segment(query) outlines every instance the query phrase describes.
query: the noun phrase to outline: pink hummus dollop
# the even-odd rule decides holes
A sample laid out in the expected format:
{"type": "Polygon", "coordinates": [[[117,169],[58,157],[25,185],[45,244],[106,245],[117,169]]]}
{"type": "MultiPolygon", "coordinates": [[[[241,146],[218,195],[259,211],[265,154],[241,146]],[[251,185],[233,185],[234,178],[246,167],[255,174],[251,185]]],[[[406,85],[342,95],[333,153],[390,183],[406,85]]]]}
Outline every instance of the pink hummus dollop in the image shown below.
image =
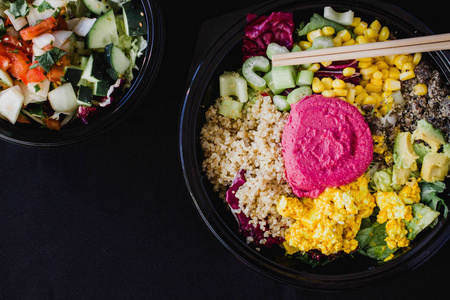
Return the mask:
{"type": "Polygon", "coordinates": [[[340,99],[324,97],[320,95],[312,95],[304,98],[291,106],[291,111],[283,132],[282,139],[283,154],[287,179],[294,193],[299,197],[306,197],[315,198],[328,187],[336,187],[349,184],[364,174],[373,158],[373,142],[370,130],[362,115],[356,107],[340,99]]]}

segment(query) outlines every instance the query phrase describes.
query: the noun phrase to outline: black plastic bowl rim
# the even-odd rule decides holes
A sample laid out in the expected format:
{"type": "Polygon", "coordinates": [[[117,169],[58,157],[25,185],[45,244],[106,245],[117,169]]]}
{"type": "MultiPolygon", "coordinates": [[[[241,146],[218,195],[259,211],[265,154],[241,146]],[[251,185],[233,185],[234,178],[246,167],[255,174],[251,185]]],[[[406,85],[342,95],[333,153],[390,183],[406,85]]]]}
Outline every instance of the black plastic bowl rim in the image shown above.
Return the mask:
{"type": "MultiPolygon", "coordinates": [[[[217,197],[213,200],[206,188],[207,180],[201,171],[201,148],[199,142],[199,126],[200,111],[205,109],[205,104],[201,103],[211,81],[216,79],[214,74],[220,63],[227,55],[230,50],[241,42],[243,35],[243,29],[246,23],[245,13],[254,13],[258,15],[267,15],[274,11],[295,11],[301,9],[319,9],[329,5],[338,10],[352,9],[357,13],[363,13],[377,17],[381,20],[388,20],[404,30],[408,36],[425,35],[433,33],[428,27],[416,18],[397,6],[383,2],[366,0],[353,2],[347,1],[301,1],[270,1],[234,17],[235,22],[226,30],[218,34],[208,51],[200,54],[198,61],[194,61],[191,70],[191,76],[188,80],[184,100],[181,108],[180,117],[178,142],[180,158],[187,187],[197,211],[209,229],[223,245],[227,249],[241,261],[258,272],[280,282],[294,286],[310,289],[333,290],[338,290],[365,286],[407,270],[412,270],[422,264],[441,248],[450,239],[450,228],[448,220],[441,220],[435,227],[407,252],[393,260],[378,266],[369,268],[363,271],[346,274],[333,275],[308,273],[298,269],[294,269],[283,266],[267,258],[260,252],[246,244],[238,234],[235,226],[229,226],[212,204],[212,200],[220,201],[217,197]]],[[[440,51],[430,54],[445,75],[448,82],[450,76],[450,54],[446,51],[440,51]]]]}
{"type": "Polygon", "coordinates": [[[158,73],[162,58],[164,45],[165,34],[163,16],[157,0],[140,0],[145,13],[147,29],[147,35],[146,39],[148,44],[143,54],[139,59],[140,63],[136,74],[131,86],[126,92],[124,96],[107,107],[103,108],[99,115],[86,125],[80,124],[73,127],[69,126],[60,130],[50,130],[36,126],[29,126],[26,124],[17,124],[13,125],[5,120],[0,120],[0,139],[18,145],[36,147],[52,147],[70,145],[88,140],[103,131],[109,130],[119,123],[125,116],[138,106],[141,101],[145,99],[158,73]]]}

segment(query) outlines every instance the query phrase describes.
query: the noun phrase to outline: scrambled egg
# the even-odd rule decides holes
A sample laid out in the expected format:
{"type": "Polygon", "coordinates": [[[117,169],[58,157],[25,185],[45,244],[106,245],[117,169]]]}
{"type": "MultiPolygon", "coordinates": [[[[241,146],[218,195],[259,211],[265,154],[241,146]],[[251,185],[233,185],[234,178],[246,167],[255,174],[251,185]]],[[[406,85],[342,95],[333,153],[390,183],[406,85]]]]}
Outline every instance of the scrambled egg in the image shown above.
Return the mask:
{"type": "Polygon", "coordinates": [[[284,246],[287,252],[291,254],[299,251],[320,250],[323,254],[328,255],[342,251],[349,253],[357,249],[358,243],[354,238],[359,230],[362,219],[370,216],[375,206],[375,199],[370,193],[368,189],[368,179],[364,176],[362,176],[355,181],[347,185],[336,188],[328,188],[317,198],[313,199],[309,198],[304,198],[300,199],[281,196],[276,208],[282,216],[294,218],[295,221],[286,232],[284,246]]]}
{"type": "Polygon", "coordinates": [[[389,164],[393,161],[393,157],[392,153],[388,150],[388,147],[385,140],[385,137],[381,135],[373,135],[373,152],[384,156],[385,162],[389,164]]]}
{"type": "Polygon", "coordinates": [[[420,189],[418,185],[418,180],[414,179],[407,183],[398,193],[394,192],[378,192],[374,194],[376,203],[380,210],[377,217],[377,222],[381,224],[386,222],[386,228],[387,238],[385,239],[389,248],[392,249],[399,247],[407,247],[409,244],[409,239],[407,239],[408,230],[406,229],[406,225],[404,221],[409,221],[413,218],[411,204],[420,202],[420,189]]]}

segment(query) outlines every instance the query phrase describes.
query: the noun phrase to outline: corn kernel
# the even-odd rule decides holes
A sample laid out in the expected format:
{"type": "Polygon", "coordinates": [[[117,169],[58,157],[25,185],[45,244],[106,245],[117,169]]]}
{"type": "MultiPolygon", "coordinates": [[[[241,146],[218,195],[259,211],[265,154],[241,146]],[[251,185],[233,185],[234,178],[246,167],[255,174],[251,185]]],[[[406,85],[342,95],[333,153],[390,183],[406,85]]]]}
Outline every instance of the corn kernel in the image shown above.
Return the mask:
{"type": "MultiPolygon", "coordinates": [[[[370,83],[376,86],[382,86],[383,84],[383,80],[381,79],[371,78],[370,81],[370,83]]],[[[379,72],[378,70],[377,72],[379,72]]]]}
{"type": "Polygon", "coordinates": [[[381,97],[381,93],[370,93],[369,95],[375,98],[377,102],[377,106],[381,105],[383,102],[383,98],[381,97]]]}
{"type": "Polygon", "coordinates": [[[355,91],[355,95],[358,95],[364,92],[365,92],[365,90],[363,86],[362,85],[358,85],[354,87],[355,91]]]}
{"type": "Polygon", "coordinates": [[[384,61],[384,58],[381,59],[383,60],[379,60],[375,63],[379,70],[385,69],[389,69],[389,65],[384,61]]]}
{"type": "Polygon", "coordinates": [[[333,79],[329,77],[323,77],[321,80],[324,86],[324,89],[327,90],[331,90],[332,88],[332,83],[333,79]]]}
{"type": "Polygon", "coordinates": [[[299,45],[302,50],[306,50],[308,48],[312,46],[312,43],[307,41],[301,41],[300,40],[299,45]]]}
{"type": "Polygon", "coordinates": [[[325,61],[327,62],[321,62],[321,65],[325,67],[329,66],[334,62],[330,61],[325,61]]]}
{"type": "Polygon", "coordinates": [[[315,29],[317,30],[310,31],[307,35],[307,39],[311,44],[315,38],[319,36],[322,36],[323,34],[322,30],[320,29],[315,29]]]}
{"type": "Polygon", "coordinates": [[[365,85],[365,91],[368,93],[381,93],[383,89],[383,86],[381,85],[376,85],[370,82],[365,85]]]}
{"type": "Polygon", "coordinates": [[[394,63],[395,55],[391,55],[389,56],[385,56],[384,58],[385,62],[389,65],[394,65],[394,63]]]}
{"type": "Polygon", "coordinates": [[[336,95],[335,91],[333,90],[325,90],[322,92],[322,96],[327,97],[335,97],[336,95]]]}
{"type": "Polygon", "coordinates": [[[372,65],[372,62],[370,61],[364,61],[360,60],[359,62],[358,60],[358,67],[361,68],[367,68],[372,65]]]}
{"type": "Polygon", "coordinates": [[[355,17],[354,16],[353,21],[351,25],[352,27],[356,27],[361,21],[361,18],[359,17],[355,17]]]}
{"type": "Polygon", "coordinates": [[[336,88],[338,89],[334,89],[335,95],[338,97],[346,97],[348,94],[348,90],[344,88],[336,88]]]}
{"type": "Polygon", "coordinates": [[[372,65],[366,68],[361,68],[360,73],[363,75],[370,75],[377,71],[378,69],[376,65],[372,65]]]}
{"type": "Polygon", "coordinates": [[[383,80],[387,79],[388,77],[389,79],[389,69],[381,69],[382,77],[383,80]]]}
{"type": "Polygon", "coordinates": [[[413,70],[408,71],[402,72],[399,74],[399,78],[402,82],[403,81],[414,78],[415,76],[415,74],[413,70]]]}
{"type": "Polygon", "coordinates": [[[335,89],[344,89],[346,85],[345,86],[345,82],[341,79],[334,79],[332,82],[332,87],[335,89]]]}
{"type": "Polygon", "coordinates": [[[389,27],[383,26],[385,27],[382,27],[379,33],[378,40],[380,41],[384,41],[388,40],[389,36],[390,36],[390,32],[388,28],[389,27]]]}
{"type": "Polygon", "coordinates": [[[362,35],[358,35],[355,40],[357,44],[365,44],[369,43],[369,39],[366,36],[362,35]]]}
{"type": "Polygon", "coordinates": [[[357,95],[356,96],[354,101],[355,103],[360,105],[367,96],[369,96],[366,92],[362,92],[364,93],[361,93],[357,95]]]}
{"type": "Polygon", "coordinates": [[[372,74],[364,74],[366,75],[362,75],[362,80],[365,81],[369,82],[370,80],[371,78],[372,80],[372,74]]]}
{"type": "Polygon", "coordinates": [[[353,39],[351,39],[347,41],[342,43],[342,46],[348,46],[356,44],[356,41],[353,39]]]}
{"type": "Polygon", "coordinates": [[[381,80],[383,75],[382,74],[382,73],[379,69],[372,74],[372,78],[377,80],[381,80]]]}
{"type": "Polygon", "coordinates": [[[307,69],[314,72],[318,71],[320,69],[320,65],[319,63],[315,63],[313,64],[309,67],[307,69]]]}
{"type": "Polygon", "coordinates": [[[366,96],[363,100],[361,104],[362,105],[376,105],[376,103],[377,103],[375,98],[374,97],[369,95],[370,96],[366,96]]]}
{"type": "Polygon", "coordinates": [[[387,91],[393,91],[400,90],[401,86],[401,82],[398,80],[391,78],[387,78],[384,85],[384,90],[387,91]]]}
{"type": "Polygon", "coordinates": [[[416,84],[413,89],[415,95],[421,96],[426,95],[428,91],[427,89],[427,85],[425,84],[416,84]]]}
{"type": "Polygon", "coordinates": [[[398,69],[402,69],[403,65],[404,64],[408,62],[408,56],[406,55],[400,54],[402,55],[396,55],[394,59],[394,64],[398,69]]]}
{"type": "Polygon", "coordinates": [[[378,109],[380,113],[384,116],[387,115],[388,111],[389,113],[390,107],[387,105],[385,104],[383,105],[378,109]]]}
{"type": "Polygon", "coordinates": [[[415,53],[413,57],[413,61],[411,62],[415,65],[418,65],[421,60],[422,56],[422,53],[415,53]]]}
{"type": "Polygon", "coordinates": [[[322,82],[318,77],[314,77],[313,79],[311,88],[314,93],[320,93],[325,90],[324,85],[322,82]]]}
{"type": "Polygon", "coordinates": [[[377,20],[376,20],[372,22],[369,27],[370,28],[376,31],[377,32],[379,32],[381,28],[381,25],[379,21],[377,20]]]}
{"type": "Polygon", "coordinates": [[[342,45],[342,38],[338,36],[337,36],[333,38],[333,42],[335,47],[338,47],[342,45]]]}
{"type": "Polygon", "coordinates": [[[350,76],[351,76],[356,72],[355,68],[349,67],[347,67],[343,69],[343,75],[347,77],[350,76]]]}
{"type": "Polygon", "coordinates": [[[395,67],[390,67],[389,72],[389,78],[398,79],[399,79],[400,70],[395,67]]]}
{"type": "Polygon", "coordinates": [[[371,29],[370,27],[365,30],[364,31],[364,36],[369,39],[377,39],[378,37],[378,32],[372,28],[371,29]]]}
{"type": "Polygon", "coordinates": [[[368,28],[368,23],[364,21],[362,21],[353,29],[355,30],[353,30],[356,35],[363,35],[364,31],[364,30],[368,28]]]}
{"type": "Polygon", "coordinates": [[[348,90],[347,98],[347,102],[352,103],[354,103],[356,94],[356,92],[355,88],[351,88],[349,89],[348,90]]]}
{"type": "Polygon", "coordinates": [[[412,62],[406,62],[408,63],[404,63],[401,69],[402,72],[405,72],[414,70],[415,66],[412,62]]]}
{"type": "Polygon", "coordinates": [[[351,35],[348,30],[344,29],[340,31],[336,34],[336,36],[341,38],[342,40],[342,42],[346,42],[350,40],[351,39],[351,35]]]}
{"type": "Polygon", "coordinates": [[[324,36],[330,36],[334,34],[335,33],[335,29],[334,28],[330,26],[327,26],[322,28],[322,32],[324,36]]]}

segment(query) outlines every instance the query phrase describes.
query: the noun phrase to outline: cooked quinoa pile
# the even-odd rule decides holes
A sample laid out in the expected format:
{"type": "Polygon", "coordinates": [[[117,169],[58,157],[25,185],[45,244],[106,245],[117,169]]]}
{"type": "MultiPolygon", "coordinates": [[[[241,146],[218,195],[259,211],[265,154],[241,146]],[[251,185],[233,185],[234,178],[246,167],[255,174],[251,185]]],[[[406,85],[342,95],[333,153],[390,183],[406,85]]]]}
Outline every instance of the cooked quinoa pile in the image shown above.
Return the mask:
{"type": "Polygon", "coordinates": [[[256,101],[243,112],[243,116],[236,120],[222,116],[217,113],[219,106],[218,101],[206,111],[206,122],[201,131],[201,144],[205,157],[202,167],[208,179],[213,185],[214,190],[219,193],[220,198],[224,200],[226,191],[232,183],[237,172],[242,169],[246,170],[246,182],[236,193],[241,209],[233,211],[237,213],[244,212],[250,219],[249,223],[256,227],[265,228],[264,237],[284,237],[285,230],[290,226],[291,220],[287,218],[282,218],[276,208],[276,201],[282,195],[292,195],[292,191],[286,180],[283,160],[281,150],[281,143],[282,133],[288,113],[278,111],[272,103],[271,97],[259,96],[256,101]]]}

